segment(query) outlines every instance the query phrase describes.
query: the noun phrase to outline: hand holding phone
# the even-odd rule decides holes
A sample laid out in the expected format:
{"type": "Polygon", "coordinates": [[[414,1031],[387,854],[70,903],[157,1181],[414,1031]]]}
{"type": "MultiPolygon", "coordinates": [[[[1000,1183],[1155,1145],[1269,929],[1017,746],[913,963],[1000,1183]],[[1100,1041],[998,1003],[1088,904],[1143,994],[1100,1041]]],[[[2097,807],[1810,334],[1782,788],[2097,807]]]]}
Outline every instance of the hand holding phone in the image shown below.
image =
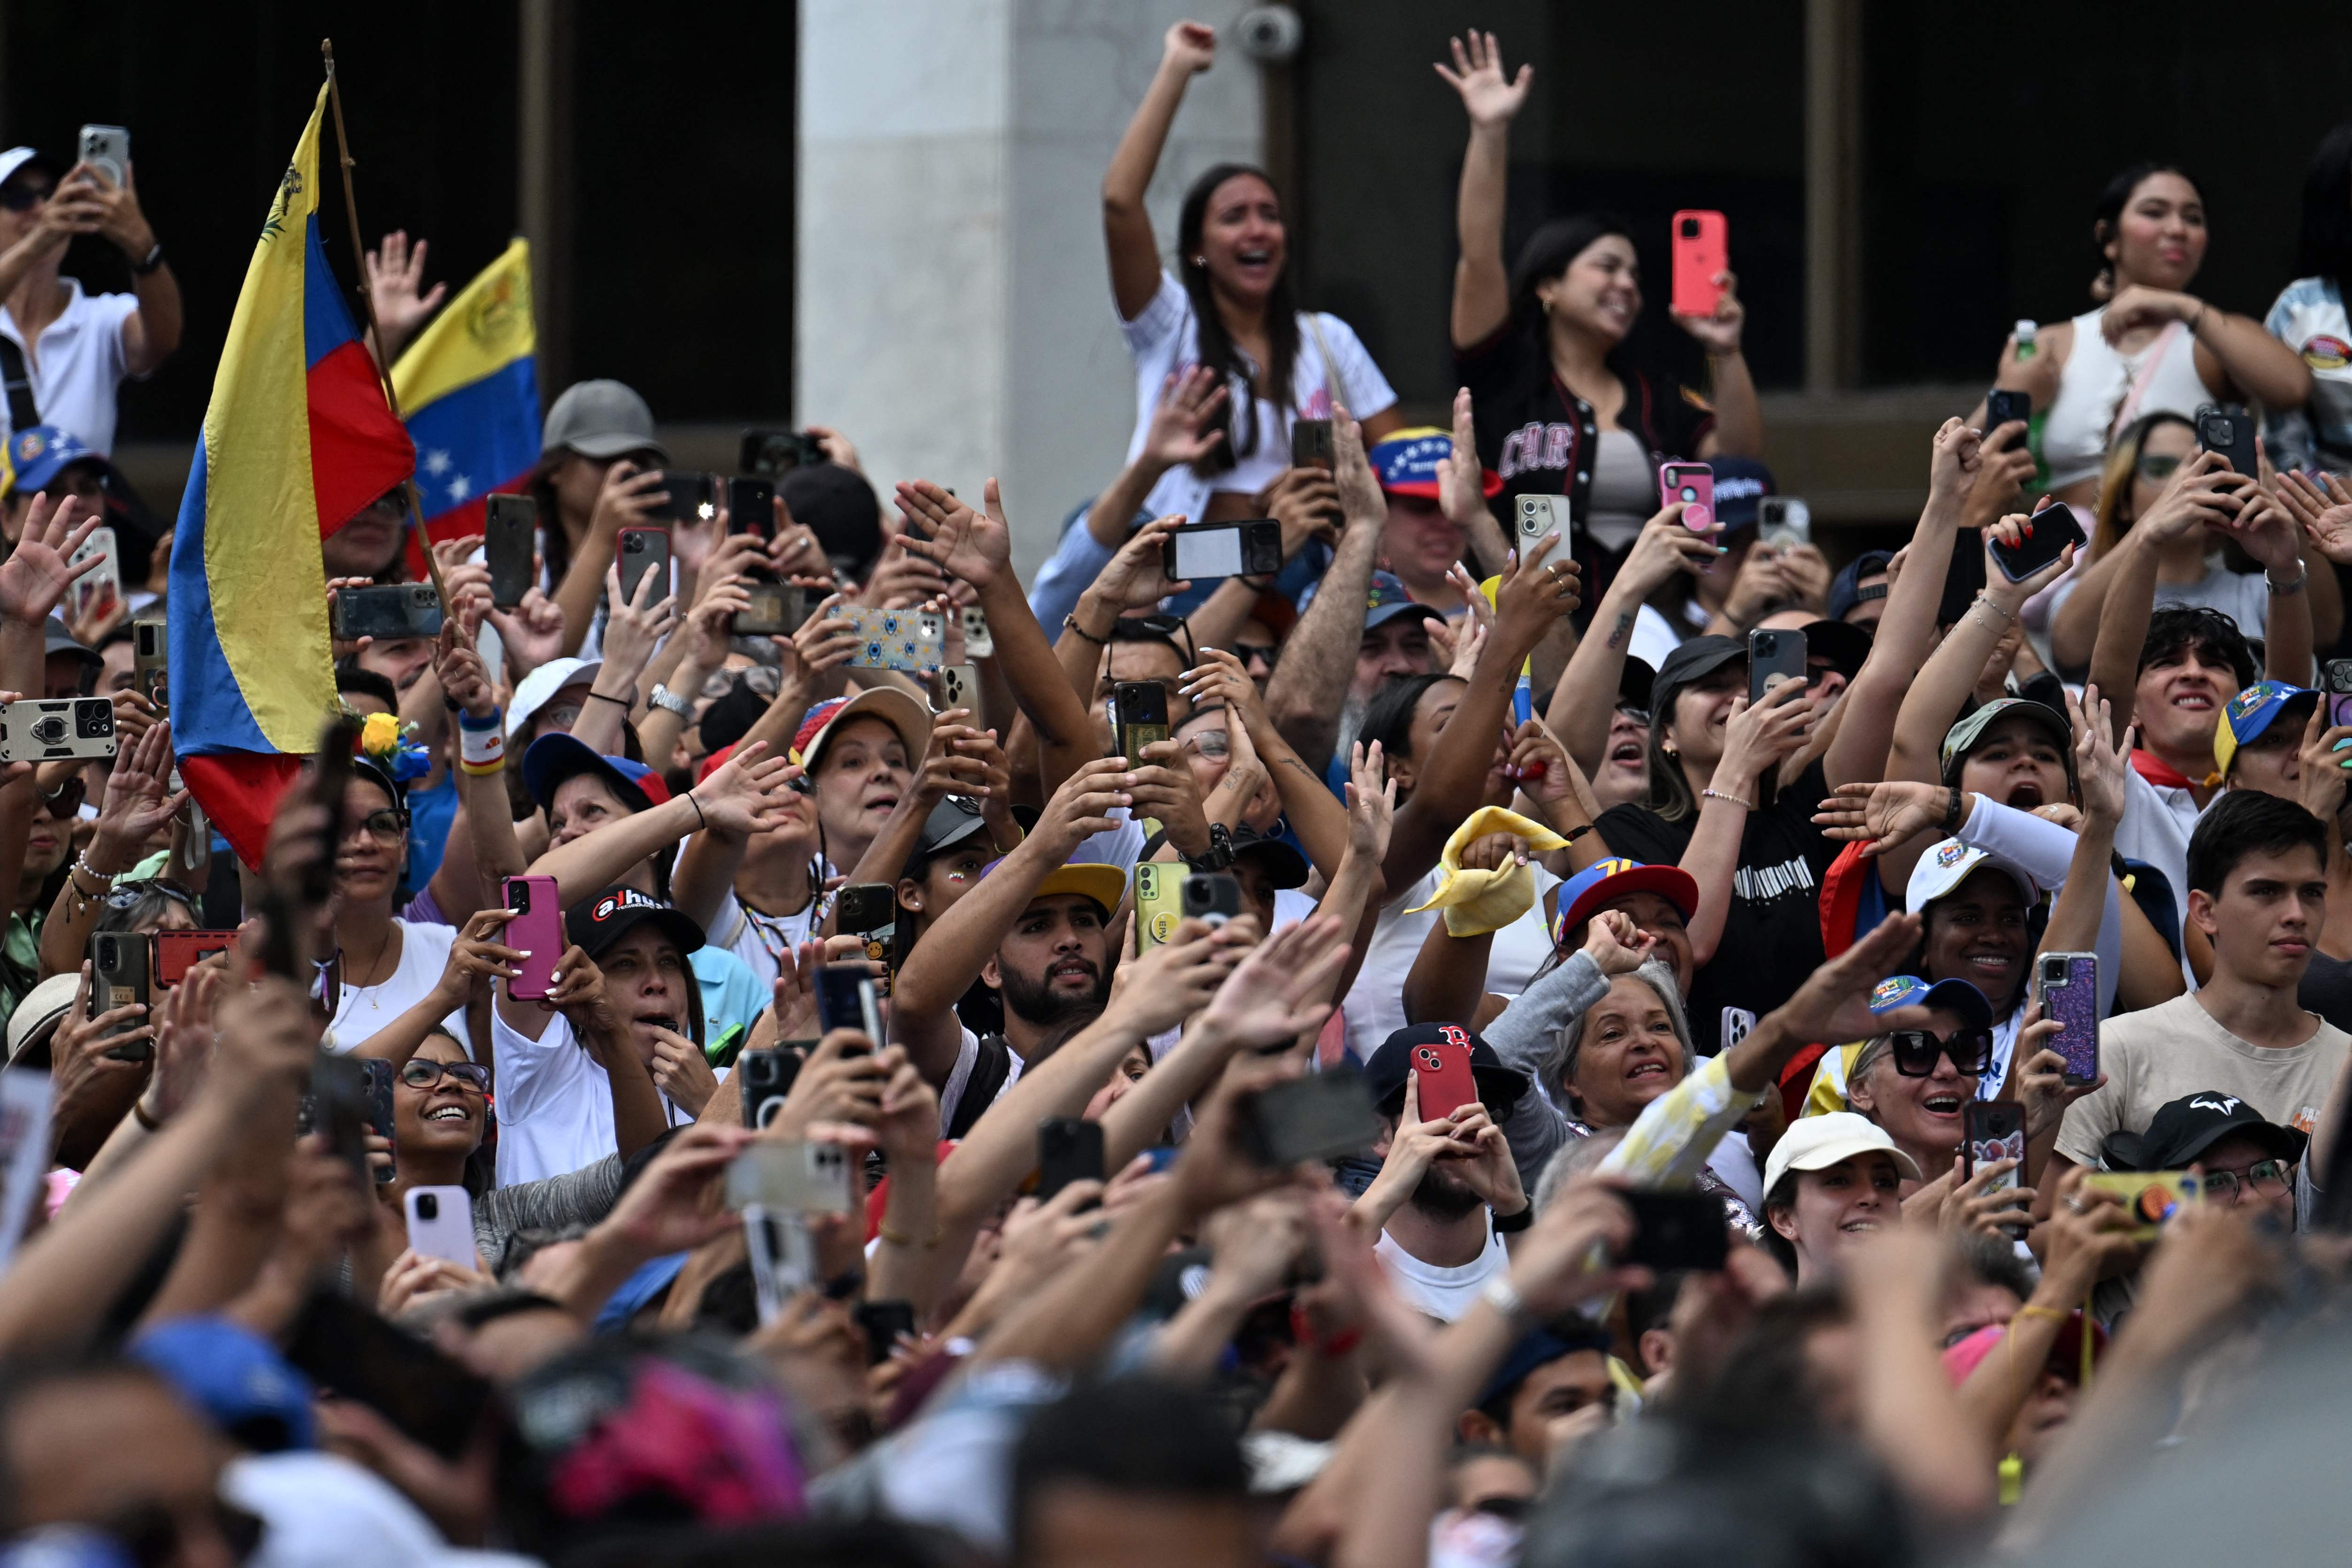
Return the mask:
{"type": "Polygon", "coordinates": [[[1681,521],[1693,532],[1706,532],[1716,526],[1711,465],[1704,463],[1666,463],[1659,470],[1661,494],[1664,505],[1682,504],[1685,507],[1681,521]]]}
{"type": "Polygon", "coordinates": [[[1727,222],[1723,213],[1708,210],[1676,211],[1672,219],[1672,312],[1678,316],[1712,319],[1726,290],[1718,277],[1728,270],[1727,222]]]}
{"type": "Polygon", "coordinates": [[[2069,507],[2062,503],[2048,506],[2027,519],[2023,537],[2013,545],[1994,538],[1988,540],[1988,553],[2010,582],[2021,582],[2057,561],[2068,546],[2081,547],[2086,538],[2069,507]]]}

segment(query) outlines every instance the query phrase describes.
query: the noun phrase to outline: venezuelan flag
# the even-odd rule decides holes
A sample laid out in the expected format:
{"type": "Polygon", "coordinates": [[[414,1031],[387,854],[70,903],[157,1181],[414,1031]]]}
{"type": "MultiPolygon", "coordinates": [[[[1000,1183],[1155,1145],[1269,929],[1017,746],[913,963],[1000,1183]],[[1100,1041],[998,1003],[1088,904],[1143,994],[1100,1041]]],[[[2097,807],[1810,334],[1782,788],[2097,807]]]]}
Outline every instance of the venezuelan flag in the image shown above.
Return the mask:
{"type": "Polygon", "coordinates": [[[247,865],[257,864],[272,812],[336,705],[320,539],[402,481],[414,468],[414,447],[386,402],[377,372],[324,256],[318,230],[320,133],[329,95],[323,86],[262,228],[237,300],[178,517],[170,570],[169,642],[175,750],[186,784],[247,865]]]}
{"type": "Polygon", "coordinates": [[[401,357],[393,371],[394,386],[419,456],[417,478],[428,538],[437,540],[482,533],[488,493],[520,491],[540,456],[541,417],[535,371],[535,335],[527,243],[519,237],[455,298],[401,357]]]}

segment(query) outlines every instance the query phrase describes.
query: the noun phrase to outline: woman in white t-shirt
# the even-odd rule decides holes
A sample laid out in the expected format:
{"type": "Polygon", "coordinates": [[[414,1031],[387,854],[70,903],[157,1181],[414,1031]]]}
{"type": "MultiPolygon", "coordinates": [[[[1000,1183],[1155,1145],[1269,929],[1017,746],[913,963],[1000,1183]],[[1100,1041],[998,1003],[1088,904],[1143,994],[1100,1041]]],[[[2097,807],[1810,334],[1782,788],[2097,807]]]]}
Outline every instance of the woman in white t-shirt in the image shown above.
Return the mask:
{"type": "Polygon", "coordinates": [[[1197,522],[1263,515],[1255,497],[1290,465],[1291,426],[1295,418],[1328,418],[1336,402],[1362,423],[1367,446],[1402,426],[1391,389],[1352,330],[1335,316],[1297,310],[1281,204],[1266,174],[1244,164],[1217,163],[1200,176],[1187,192],[1180,214],[1175,276],[1164,271],[1144,199],[1189,80],[1214,64],[1215,32],[1199,24],[1180,21],[1167,34],[1161,63],[1111,162],[1103,190],[1105,228],[1114,299],[1138,375],[1137,418],[1129,459],[1139,453],[1156,402],[1171,376],[1198,363],[1215,371],[1230,387],[1224,438],[1194,463],[1164,473],[1144,504],[1154,517],[1180,513],[1197,522]]]}
{"type": "MultiPolygon", "coordinates": [[[[371,758],[355,758],[344,797],[341,829],[335,851],[333,904],[340,996],[324,1045],[330,1051],[348,1051],[390,1025],[439,987],[458,930],[449,925],[406,920],[393,912],[406,861],[408,821],[403,788],[371,758]]],[[[452,1037],[471,1044],[462,1006],[446,1020],[452,1037]]]]}

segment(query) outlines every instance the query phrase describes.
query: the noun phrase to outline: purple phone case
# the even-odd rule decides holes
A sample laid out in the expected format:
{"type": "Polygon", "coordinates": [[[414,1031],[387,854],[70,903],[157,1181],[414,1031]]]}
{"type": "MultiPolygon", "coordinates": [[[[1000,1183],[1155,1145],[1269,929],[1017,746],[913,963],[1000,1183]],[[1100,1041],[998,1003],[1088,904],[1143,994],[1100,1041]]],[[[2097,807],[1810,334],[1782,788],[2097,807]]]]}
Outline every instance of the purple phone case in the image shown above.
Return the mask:
{"type": "Polygon", "coordinates": [[[552,988],[552,976],[565,947],[557,883],[551,876],[509,877],[501,885],[501,894],[509,908],[514,906],[507,889],[517,883],[530,884],[530,909],[508,923],[499,940],[502,945],[531,955],[516,965],[520,977],[509,983],[509,994],[520,999],[544,999],[552,988]]]}
{"type": "Polygon", "coordinates": [[[2066,961],[2066,984],[2055,987],[2041,986],[2043,1017],[2058,1020],[2064,1026],[2053,1043],[2065,1061],[2069,1082],[2095,1082],[2099,1073],[2096,956],[2089,954],[2063,955],[2066,961]]]}

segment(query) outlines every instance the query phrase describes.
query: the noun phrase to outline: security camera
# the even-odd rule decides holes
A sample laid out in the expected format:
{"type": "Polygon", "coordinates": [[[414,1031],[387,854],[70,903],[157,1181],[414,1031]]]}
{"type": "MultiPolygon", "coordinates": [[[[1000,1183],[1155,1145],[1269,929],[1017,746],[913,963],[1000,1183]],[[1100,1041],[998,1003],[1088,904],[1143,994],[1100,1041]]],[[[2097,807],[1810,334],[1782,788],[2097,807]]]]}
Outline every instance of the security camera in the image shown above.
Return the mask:
{"type": "Polygon", "coordinates": [[[1253,58],[1270,64],[1288,61],[1297,54],[1303,37],[1303,23],[1297,12],[1289,5],[1276,4],[1254,6],[1241,14],[1234,26],[1239,47],[1253,58]]]}

